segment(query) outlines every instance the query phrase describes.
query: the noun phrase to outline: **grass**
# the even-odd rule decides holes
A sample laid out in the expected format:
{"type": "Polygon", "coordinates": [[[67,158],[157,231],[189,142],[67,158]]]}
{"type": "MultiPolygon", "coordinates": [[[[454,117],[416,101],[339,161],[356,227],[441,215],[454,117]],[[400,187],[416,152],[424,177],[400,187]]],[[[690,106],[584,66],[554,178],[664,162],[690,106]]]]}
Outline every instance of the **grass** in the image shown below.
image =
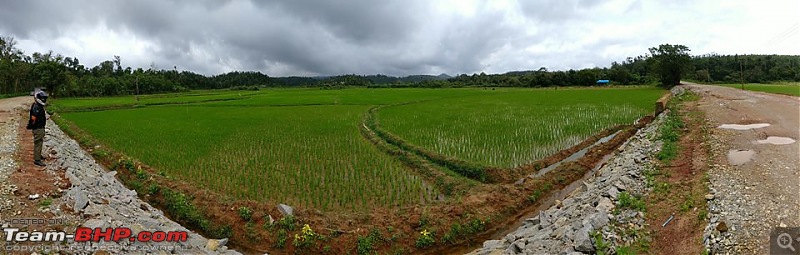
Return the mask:
{"type": "Polygon", "coordinates": [[[668,103],[668,107],[670,110],[667,116],[664,124],[660,129],[660,134],[659,139],[663,141],[662,149],[655,155],[661,162],[667,165],[678,156],[679,148],[679,141],[686,125],[683,120],[677,106],[688,101],[697,101],[699,96],[689,91],[688,91],[674,98],[668,103]]]}
{"type": "Polygon", "coordinates": [[[646,209],[646,205],[643,199],[638,195],[632,195],[625,191],[618,193],[618,204],[620,208],[625,209],[631,209],[644,212],[646,209]]]}
{"type": "Polygon", "coordinates": [[[143,95],[139,96],[139,101],[136,100],[136,96],[132,95],[96,98],[92,97],[56,99],[52,100],[51,105],[48,109],[49,111],[58,112],[98,110],[120,108],[130,108],[139,106],[194,103],[205,102],[240,100],[259,94],[259,92],[228,90],[205,90],[203,91],[198,91],[179,93],[143,95]]]}
{"type": "Polygon", "coordinates": [[[607,250],[610,248],[610,243],[604,240],[601,232],[594,230],[590,232],[590,237],[592,238],[596,251],[595,251],[597,255],[605,255],[607,250]]]}
{"type": "Polygon", "coordinates": [[[541,197],[543,195],[547,193],[553,187],[551,183],[547,183],[542,186],[536,188],[533,192],[528,198],[531,202],[537,202],[541,197]]]}
{"type": "Polygon", "coordinates": [[[439,154],[460,159],[480,165],[505,168],[526,164],[578,143],[600,130],[619,124],[628,124],[652,110],[653,104],[665,91],[658,89],[645,87],[608,90],[530,90],[512,89],[493,91],[471,96],[450,98],[382,108],[378,113],[378,119],[385,130],[404,139],[408,142],[439,154]]]}
{"type": "Polygon", "coordinates": [[[357,236],[357,245],[356,250],[359,255],[373,254],[375,250],[375,247],[378,243],[383,241],[384,239],[380,233],[378,229],[373,229],[365,236],[357,236]]]}
{"type": "Polygon", "coordinates": [[[800,97],[800,83],[796,82],[791,83],[785,82],[786,83],[766,84],[755,84],[753,83],[741,85],[742,84],[720,84],[723,86],[734,88],[740,88],[744,87],[745,90],[757,91],[778,94],[782,94],[787,95],[796,96],[800,97]]]}
{"type": "Polygon", "coordinates": [[[455,243],[460,238],[464,238],[480,232],[485,230],[487,225],[488,221],[479,219],[476,218],[463,223],[453,223],[450,228],[450,230],[443,235],[441,241],[445,243],[455,243]]]}

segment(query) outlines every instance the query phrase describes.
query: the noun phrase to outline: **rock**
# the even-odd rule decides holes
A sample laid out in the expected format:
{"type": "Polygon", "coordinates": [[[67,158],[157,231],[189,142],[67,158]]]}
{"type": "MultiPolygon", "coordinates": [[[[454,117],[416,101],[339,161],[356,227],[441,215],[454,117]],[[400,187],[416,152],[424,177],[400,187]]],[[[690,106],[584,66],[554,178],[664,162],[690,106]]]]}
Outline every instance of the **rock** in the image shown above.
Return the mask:
{"type": "Polygon", "coordinates": [[[521,253],[525,246],[525,240],[521,239],[511,244],[507,250],[508,252],[509,250],[512,254],[516,254],[521,253]]]}
{"type": "Polygon", "coordinates": [[[526,223],[530,223],[532,225],[536,225],[540,223],[540,221],[539,217],[531,217],[533,218],[529,218],[525,220],[526,223]]]}
{"type": "Polygon", "coordinates": [[[781,222],[779,225],[779,227],[784,228],[788,227],[787,226],[785,223],[781,222]]]}
{"type": "Polygon", "coordinates": [[[139,233],[143,231],[144,231],[144,227],[140,224],[135,224],[131,225],[131,231],[132,231],[134,235],[139,233]]]}
{"type": "Polygon", "coordinates": [[[563,205],[562,201],[560,200],[555,200],[554,206],[557,208],[561,208],[563,205]]]}
{"type": "Polygon", "coordinates": [[[615,200],[616,200],[619,193],[619,190],[615,187],[611,186],[613,187],[609,188],[606,194],[611,198],[615,200]]]}
{"type": "Polygon", "coordinates": [[[227,238],[222,238],[224,239],[219,239],[218,242],[220,247],[223,246],[225,246],[227,243],[229,239],[227,238]]]}
{"type": "Polygon", "coordinates": [[[706,200],[712,200],[716,197],[712,194],[706,194],[705,197],[706,200]]]}
{"type": "Polygon", "coordinates": [[[539,220],[540,228],[545,228],[551,225],[551,220],[549,216],[546,212],[542,211],[540,211],[539,216],[539,220]]]}
{"type": "Polygon", "coordinates": [[[209,239],[207,243],[205,248],[211,251],[215,251],[219,248],[220,244],[221,243],[217,240],[213,239],[209,239]]]}
{"type": "Polygon", "coordinates": [[[557,229],[551,234],[552,236],[559,240],[562,240],[566,235],[568,230],[569,232],[570,228],[569,226],[562,226],[557,229]]]}
{"type": "Polygon", "coordinates": [[[549,228],[545,228],[547,229],[543,229],[537,232],[532,232],[535,234],[529,239],[538,240],[544,240],[548,238],[554,232],[553,229],[549,228]]]}
{"type": "Polygon", "coordinates": [[[79,211],[84,209],[88,204],[89,203],[89,199],[86,193],[82,190],[78,190],[75,194],[74,201],[74,207],[73,205],[74,210],[79,211]]]}
{"type": "Polygon", "coordinates": [[[517,240],[517,236],[513,233],[510,233],[506,235],[504,239],[505,239],[506,242],[511,243],[517,240]]]}
{"type": "Polygon", "coordinates": [[[483,243],[483,248],[489,250],[498,248],[503,245],[503,241],[499,240],[488,240],[483,243]]]}
{"type": "Polygon", "coordinates": [[[599,213],[600,212],[608,213],[615,207],[613,203],[610,199],[606,197],[602,197],[599,201],[597,207],[596,205],[596,209],[599,213]]]}
{"type": "Polygon", "coordinates": [[[626,176],[622,176],[620,179],[622,183],[626,185],[631,185],[636,183],[630,178],[626,176]]]}
{"type": "Polygon", "coordinates": [[[622,182],[618,181],[613,184],[614,188],[615,187],[620,191],[625,191],[626,189],[625,185],[622,182]]]}
{"type": "Polygon", "coordinates": [[[28,198],[30,200],[35,200],[39,198],[41,196],[38,194],[31,194],[33,195],[29,195],[28,198]]]}
{"type": "Polygon", "coordinates": [[[597,212],[590,216],[589,221],[593,228],[597,230],[601,229],[609,223],[609,220],[608,216],[609,215],[604,212],[597,212]]]}
{"type": "Polygon", "coordinates": [[[293,208],[287,205],[283,204],[279,204],[277,207],[278,210],[285,216],[293,216],[293,208]]]}
{"type": "Polygon", "coordinates": [[[724,221],[720,221],[720,223],[718,223],[716,229],[720,232],[726,232],[728,231],[728,227],[724,221]]]}
{"type": "Polygon", "coordinates": [[[592,253],[596,250],[589,234],[590,229],[588,226],[584,226],[583,228],[576,232],[575,236],[574,245],[575,250],[586,253],[592,253]]]}
{"type": "Polygon", "coordinates": [[[105,225],[105,221],[101,219],[90,219],[83,223],[83,226],[91,229],[100,228],[101,228],[105,225]]]}

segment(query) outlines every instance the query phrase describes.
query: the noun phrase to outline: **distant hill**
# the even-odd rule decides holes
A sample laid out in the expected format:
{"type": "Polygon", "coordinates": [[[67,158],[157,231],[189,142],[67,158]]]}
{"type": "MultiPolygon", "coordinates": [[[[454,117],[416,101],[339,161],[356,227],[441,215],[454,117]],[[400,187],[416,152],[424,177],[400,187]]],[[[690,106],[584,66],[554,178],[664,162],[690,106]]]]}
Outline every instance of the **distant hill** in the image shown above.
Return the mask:
{"type": "Polygon", "coordinates": [[[452,78],[452,77],[443,73],[438,75],[412,75],[401,77],[389,76],[381,74],[375,75],[367,75],[365,76],[349,74],[351,75],[329,76],[301,77],[296,76],[284,77],[274,77],[274,79],[284,86],[305,86],[322,84],[326,84],[334,80],[338,81],[346,77],[349,81],[358,80],[365,80],[357,83],[363,84],[366,83],[377,85],[384,84],[407,83],[413,83],[426,81],[445,80],[452,78]]]}

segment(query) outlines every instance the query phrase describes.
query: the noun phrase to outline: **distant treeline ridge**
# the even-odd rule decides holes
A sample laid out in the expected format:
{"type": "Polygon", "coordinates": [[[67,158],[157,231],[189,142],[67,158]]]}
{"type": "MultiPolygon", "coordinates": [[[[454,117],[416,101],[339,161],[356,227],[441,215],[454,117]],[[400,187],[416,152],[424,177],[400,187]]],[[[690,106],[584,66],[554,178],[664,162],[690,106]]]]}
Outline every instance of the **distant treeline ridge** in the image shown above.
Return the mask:
{"type": "MultiPolygon", "coordinates": [[[[212,76],[206,76],[189,71],[167,70],[152,66],[148,69],[123,67],[120,56],[116,56],[89,69],[81,64],[77,58],[64,56],[51,52],[26,55],[17,47],[14,38],[0,38],[0,94],[25,94],[37,87],[44,87],[52,94],[59,97],[124,95],[175,92],[198,89],[257,89],[261,87],[318,87],[322,88],[365,87],[466,87],[483,86],[516,87],[585,86],[594,85],[598,79],[607,79],[617,85],[642,84],[653,84],[658,82],[658,76],[653,67],[653,58],[648,54],[628,58],[620,63],[614,61],[610,67],[560,71],[551,71],[543,67],[533,71],[516,71],[503,74],[463,74],[453,77],[443,74],[437,76],[429,75],[415,75],[403,77],[395,77],[384,75],[357,75],[353,74],[327,77],[272,77],[259,72],[233,72],[212,76]]],[[[708,54],[692,57],[691,63],[683,75],[684,79],[718,83],[761,83],[779,81],[800,81],[800,56],[768,55],[724,55],[708,54]]]]}

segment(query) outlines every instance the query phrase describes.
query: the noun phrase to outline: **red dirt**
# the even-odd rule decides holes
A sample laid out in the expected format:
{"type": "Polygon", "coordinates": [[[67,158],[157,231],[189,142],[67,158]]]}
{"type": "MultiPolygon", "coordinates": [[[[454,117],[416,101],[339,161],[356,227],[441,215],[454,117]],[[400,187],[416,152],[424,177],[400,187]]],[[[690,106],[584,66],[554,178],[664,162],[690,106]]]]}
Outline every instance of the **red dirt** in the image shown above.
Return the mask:
{"type": "MultiPolygon", "coordinates": [[[[27,116],[20,116],[15,113],[2,112],[3,118],[16,118],[20,120],[20,124],[18,130],[18,136],[19,146],[17,154],[18,169],[9,176],[9,182],[17,186],[18,190],[14,194],[14,200],[17,201],[11,209],[0,212],[0,217],[7,220],[16,219],[40,219],[47,220],[56,218],[52,212],[40,212],[40,204],[47,198],[54,198],[62,196],[60,189],[66,189],[71,185],[69,181],[64,175],[64,171],[51,172],[33,164],[33,137],[31,131],[25,129],[27,116]],[[41,196],[37,199],[31,201],[28,196],[37,194],[41,196]]],[[[74,222],[61,222],[61,224],[49,224],[56,221],[43,224],[35,224],[15,226],[32,231],[59,231],[64,230],[70,225],[74,225],[74,222]]],[[[34,246],[34,243],[17,243],[23,245],[29,244],[34,246]]],[[[43,151],[43,155],[48,155],[48,152],[43,151]]]]}
{"type": "MultiPolygon", "coordinates": [[[[705,162],[707,157],[706,150],[702,147],[703,135],[700,120],[684,116],[683,118],[686,125],[685,132],[679,141],[679,155],[667,166],[662,166],[661,171],[664,175],[656,177],[656,182],[661,183],[665,182],[671,185],[667,194],[657,194],[653,191],[648,198],[648,204],[646,216],[647,229],[651,235],[652,241],[648,254],[699,254],[703,252],[702,238],[706,220],[697,216],[705,207],[705,201],[703,197],[706,192],[703,176],[707,169],[705,162]],[[688,201],[693,202],[693,208],[681,213],[681,206],[688,201]],[[674,213],[674,219],[663,228],[662,224],[674,213]]],[[[683,113],[696,111],[697,102],[685,102],[683,113]]]]}

